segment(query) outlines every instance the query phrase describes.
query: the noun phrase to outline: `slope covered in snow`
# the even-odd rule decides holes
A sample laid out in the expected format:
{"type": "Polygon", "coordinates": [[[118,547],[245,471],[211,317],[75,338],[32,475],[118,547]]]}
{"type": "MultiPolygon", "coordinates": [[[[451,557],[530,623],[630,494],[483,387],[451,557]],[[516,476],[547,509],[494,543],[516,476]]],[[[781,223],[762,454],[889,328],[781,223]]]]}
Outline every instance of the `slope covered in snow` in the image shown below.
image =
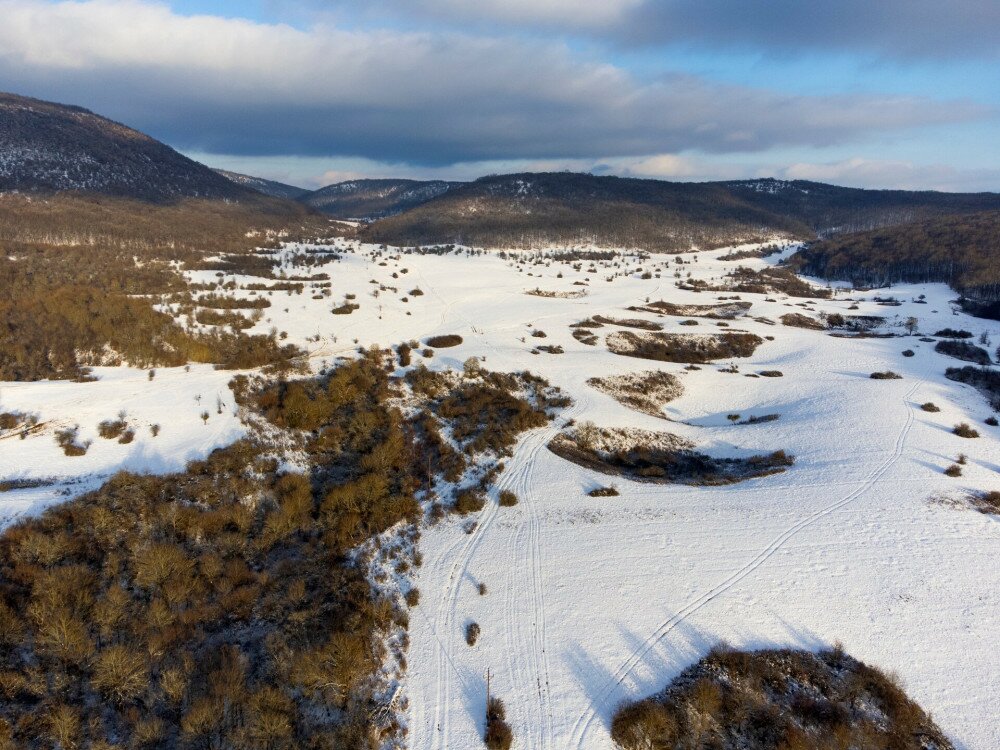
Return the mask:
{"type": "MultiPolygon", "coordinates": [[[[856,658],[899,674],[909,693],[961,749],[989,750],[1000,745],[993,709],[1000,690],[1000,654],[991,644],[1000,613],[997,518],[961,507],[967,492],[992,489],[1000,463],[1000,429],[982,423],[992,413],[981,393],[944,378],[944,368],[958,364],[921,339],[947,326],[998,339],[998,324],[952,312],[952,292],[940,284],[909,285],[878,292],[838,291],[828,299],[805,300],[775,292],[738,294],[750,309],[731,321],[657,314],[647,305],[660,299],[683,306],[726,303],[734,293],[677,289],[677,280],[718,286],[737,263],[716,260],[723,252],[644,257],[619,253],[541,255],[402,253],[340,239],[333,248],[289,247],[286,261],[311,250],[337,250],[309,271],[330,275],[301,292],[245,290],[251,277],[192,272],[198,282],[235,281],[234,296],[266,295],[272,304],[250,332],[280,331],[309,350],[314,370],[365,347],[417,340],[412,363],[459,370],[470,357],[497,371],[530,370],[563,389],[574,401],[554,423],[523,435],[468,534],[467,519],[446,518],[421,531],[422,565],[411,572],[422,596],[410,613],[408,669],[398,704],[408,729],[405,745],[416,750],[481,747],[487,668],[493,693],[502,697],[519,748],[612,748],[608,722],[620,702],[652,694],[722,639],[737,647],[825,648],[839,639],[856,658]],[[725,486],[689,486],[626,480],[568,462],[545,448],[569,421],[677,434],[713,457],[739,457],[781,448],[796,458],[785,472],[725,486]],[[634,358],[609,352],[606,335],[628,328],[613,322],[592,329],[593,345],[576,338],[572,325],[596,316],[619,322],[640,318],[677,334],[744,330],[765,340],[750,356],[696,366],[634,358]],[[684,390],[657,416],[631,409],[587,380],[652,370],[673,374],[684,390]],[[786,313],[878,316],[877,337],[857,338],[778,323],[786,313]],[[422,355],[428,336],[458,333],[462,344],[422,355]],[[973,424],[982,436],[966,440],[951,432],[960,421],[973,424]],[[482,631],[474,646],[466,645],[466,626],[475,621],[482,631]],[[961,453],[967,455],[958,478],[943,474],[961,453]],[[618,496],[590,497],[590,490],[614,484],[618,496]],[[517,494],[513,508],[498,503],[502,489],[517,494]],[[898,372],[900,379],[872,380],[871,372],[898,372]],[[905,323],[912,315],[919,333],[908,336],[905,323]],[[877,301],[891,293],[899,305],[877,301]]],[[[43,426],[21,440],[13,434],[0,437],[0,479],[57,479],[57,485],[0,492],[4,521],[77,492],[119,467],[162,472],[241,434],[225,384],[231,374],[194,366],[148,374],[127,368],[97,369],[97,383],[0,384],[0,410],[37,413],[43,426]],[[138,429],[133,444],[123,445],[96,437],[96,424],[123,409],[138,429]],[[55,427],[71,424],[92,443],[85,457],[65,457],[53,438],[55,427]]],[[[787,254],[740,262],[761,269],[787,254]]]]}

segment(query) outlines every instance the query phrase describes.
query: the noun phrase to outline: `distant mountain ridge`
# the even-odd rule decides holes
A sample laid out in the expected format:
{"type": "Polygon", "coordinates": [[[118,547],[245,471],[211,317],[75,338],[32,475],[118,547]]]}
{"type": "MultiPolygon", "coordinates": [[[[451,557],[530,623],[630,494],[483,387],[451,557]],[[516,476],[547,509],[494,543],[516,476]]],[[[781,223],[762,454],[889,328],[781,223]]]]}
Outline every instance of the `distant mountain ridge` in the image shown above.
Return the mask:
{"type": "Polygon", "coordinates": [[[675,251],[781,238],[808,240],[828,234],[891,226],[934,217],[1000,209],[1000,193],[962,194],[854,189],[812,182],[766,179],[720,182],[684,183],[572,173],[524,173],[490,176],[457,185],[414,207],[373,223],[366,232],[372,241],[394,244],[464,244],[513,247],[539,246],[549,243],[588,243],[636,247],[657,251],[675,251]]]}
{"type": "Polygon", "coordinates": [[[432,180],[426,181],[403,179],[360,179],[333,184],[299,197],[300,201],[313,208],[336,218],[345,219],[380,219],[407,211],[439,196],[464,183],[432,180]]]}
{"type": "Polygon", "coordinates": [[[249,188],[238,185],[145,134],[79,107],[53,103],[7,93],[0,93],[0,191],[41,192],[79,191],[158,202],[187,198],[242,200],[254,197],[256,193],[249,188]]]}
{"type": "Polygon", "coordinates": [[[1000,193],[959,193],[851,188],[810,181],[764,178],[718,183],[759,208],[795,219],[807,225],[819,236],[870,230],[953,214],[965,214],[1000,208],[1000,193]]]}
{"type": "Polygon", "coordinates": [[[267,196],[291,200],[296,200],[308,194],[309,190],[280,182],[221,169],[212,170],[234,183],[254,190],[267,196]]]}

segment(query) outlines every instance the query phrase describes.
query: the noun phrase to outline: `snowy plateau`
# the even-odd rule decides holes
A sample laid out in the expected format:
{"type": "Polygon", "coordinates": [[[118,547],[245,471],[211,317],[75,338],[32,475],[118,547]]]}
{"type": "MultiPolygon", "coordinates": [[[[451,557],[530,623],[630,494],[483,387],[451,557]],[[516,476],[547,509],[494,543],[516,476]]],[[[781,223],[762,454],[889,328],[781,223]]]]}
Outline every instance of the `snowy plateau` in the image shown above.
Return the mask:
{"type": "MultiPolygon", "coordinates": [[[[487,669],[520,748],[546,750],[611,748],[610,719],[621,703],[655,693],[721,641],[738,648],[824,649],[839,641],[852,656],[899,676],[906,690],[960,749],[991,750],[1000,747],[1000,650],[994,646],[1000,614],[1000,522],[965,505],[963,497],[994,488],[1000,467],[1000,428],[983,425],[992,412],[982,393],[944,377],[945,368],[964,364],[936,352],[926,337],[947,326],[1000,340],[998,324],[953,311],[954,291],[936,283],[862,292],[841,287],[829,298],[808,301],[778,293],[738,295],[752,307],[720,328],[717,321],[630,310],[660,300],[680,305],[706,305],[733,294],[679,289],[675,272],[715,285],[739,264],[762,270],[795,250],[761,259],[723,261],[724,250],[642,257],[620,250],[612,260],[559,261],[559,248],[525,256],[489,251],[421,254],[338,239],[331,247],[288,245],[283,254],[330,251],[314,270],[330,274],[332,296],[265,291],[272,305],[249,333],[277,330],[308,351],[315,372],[365,348],[458,333],[464,342],[414,362],[459,371],[470,357],[492,371],[531,371],[562,389],[574,401],[549,425],[522,435],[471,531],[451,516],[421,530],[422,565],[410,573],[422,599],[410,614],[408,659],[393,701],[412,750],[481,748],[487,669]],[[677,434],[713,457],[744,457],[781,448],[796,458],[787,471],[718,487],[655,483],[608,476],[555,455],[545,447],[568,421],[677,434]],[[594,316],[647,320],[671,334],[746,331],[765,339],[751,356],[689,367],[612,354],[605,342],[616,323],[597,328],[595,345],[574,338],[572,325],[594,316]],[[675,375],[684,390],[657,416],[629,408],[587,380],[654,369],[675,375]],[[780,323],[787,313],[881,316],[878,337],[848,337],[780,323]],[[331,315],[330,306],[348,295],[359,307],[347,315],[331,315]],[[970,441],[951,433],[961,421],[975,425],[982,437],[970,441]],[[943,473],[960,453],[968,454],[960,478],[943,473]],[[500,507],[498,492],[511,489],[521,500],[515,507],[500,507]],[[466,645],[465,627],[475,621],[482,629],[475,646],[466,645]],[[589,491],[614,482],[616,497],[590,497],[589,491]],[[889,370],[900,379],[872,380],[871,373],[889,370]],[[775,414],[780,418],[746,424],[750,417],[775,414]],[[901,303],[888,307],[875,299],[890,295],[901,303]],[[905,320],[915,316],[917,333],[907,332],[905,320]],[[747,377],[780,370],[782,377],[747,377]],[[941,411],[920,410],[929,401],[941,411]]],[[[0,411],[30,413],[39,421],[25,436],[6,434],[0,440],[0,477],[16,488],[0,493],[0,523],[7,524],[98,486],[117,469],[166,473],[239,438],[246,429],[227,384],[234,374],[194,365],[148,372],[126,367],[94,367],[94,382],[0,383],[0,411]],[[124,410],[137,435],[129,445],[97,438],[97,424],[124,410]],[[53,438],[55,431],[75,424],[91,445],[85,456],[66,457],[53,438]]],[[[214,282],[213,272],[189,272],[190,281],[214,282]]]]}

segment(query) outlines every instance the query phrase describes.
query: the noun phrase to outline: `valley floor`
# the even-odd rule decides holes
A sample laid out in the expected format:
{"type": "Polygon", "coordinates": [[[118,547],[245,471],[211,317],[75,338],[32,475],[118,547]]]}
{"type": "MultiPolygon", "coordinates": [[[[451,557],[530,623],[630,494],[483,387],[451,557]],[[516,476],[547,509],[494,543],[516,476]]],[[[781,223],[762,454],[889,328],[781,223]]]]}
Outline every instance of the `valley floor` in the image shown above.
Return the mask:
{"type": "MultiPolygon", "coordinates": [[[[1000,612],[999,519],[953,506],[966,491],[994,489],[1000,466],[1000,429],[982,424],[991,411],[979,392],[943,378],[945,367],[961,365],[901,328],[912,315],[925,335],[947,326],[1000,337],[998,324],[951,313],[952,292],[941,285],[909,285],[881,291],[902,300],[902,306],[880,307],[869,293],[842,291],[807,311],[785,295],[742,294],[753,307],[726,330],[701,317],[697,326],[680,326],[682,318],[630,312],[627,307],[661,299],[684,304],[712,304],[721,293],[677,290],[673,270],[715,281],[739,264],[761,268],[773,260],[717,261],[724,251],[683,254],[683,266],[669,256],[609,262],[520,266],[497,254],[446,256],[387,253],[342,242],[342,259],[317,268],[331,275],[332,297],[275,293],[256,332],[275,327],[309,350],[316,369],[369,344],[391,345],[436,334],[460,334],[465,342],[424,360],[430,368],[459,368],[471,356],[492,370],[529,370],[550,380],[575,400],[554,423],[523,436],[471,534],[449,518],[422,532],[423,564],[415,573],[422,600],[411,612],[408,669],[403,689],[408,748],[480,748],[489,669],[492,693],[503,698],[519,748],[610,748],[609,720],[619,703],[655,692],[721,640],[737,647],[825,647],[839,640],[854,657],[899,674],[907,691],[962,749],[1000,748],[1000,726],[993,715],[1000,690],[1000,651],[993,647],[1000,612]],[[678,433],[712,456],[745,456],[784,448],[797,459],[785,473],[718,488],[652,484],[602,476],[556,456],[544,447],[568,419],[678,433]],[[732,373],[720,371],[729,360],[695,369],[612,354],[603,341],[616,326],[599,327],[596,347],[575,340],[569,325],[594,315],[652,320],[669,332],[703,333],[737,329],[772,337],[732,373]],[[664,409],[669,421],[633,411],[586,384],[587,378],[656,368],[678,375],[685,392],[664,409]],[[882,330],[902,337],[851,339],[777,323],[788,312],[884,315],[882,330]],[[781,414],[777,421],[739,426],[726,417],[781,414]],[[980,439],[961,439],[950,428],[963,420],[979,429],[980,439]],[[347,316],[329,313],[346,293],[361,307],[347,316]],[[942,474],[961,452],[969,455],[959,479],[942,474]],[[483,631],[474,648],[465,644],[465,626],[474,620],[483,631]],[[500,508],[495,495],[505,488],[517,493],[519,505],[500,508]],[[619,497],[588,497],[589,490],[614,481],[619,497]],[[587,293],[581,297],[541,297],[524,293],[535,290],[587,293]],[[872,381],[870,373],[889,369],[903,378],[872,381]],[[563,354],[531,353],[539,344],[562,346],[563,354]],[[763,370],[781,370],[781,378],[744,377],[763,370]],[[939,414],[919,410],[929,400],[941,407],[939,414]]],[[[0,480],[54,478],[56,485],[0,493],[0,523],[95,485],[116,468],[165,472],[240,436],[242,429],[226,385],[232,374],[195,366],[147,373],[127,368],[96,369],[97,383],[0,384],[0,411],[32,411],[48,426],[22,440],[10,435],[0,442],[0,480]],[[136,441],[124,446],[96,437],[96,424],[122,410],[137,427],[136,441]],[[72,424],[93,442],[85,457],[65,458],[53,439],[52,427],[72,424]]]]}

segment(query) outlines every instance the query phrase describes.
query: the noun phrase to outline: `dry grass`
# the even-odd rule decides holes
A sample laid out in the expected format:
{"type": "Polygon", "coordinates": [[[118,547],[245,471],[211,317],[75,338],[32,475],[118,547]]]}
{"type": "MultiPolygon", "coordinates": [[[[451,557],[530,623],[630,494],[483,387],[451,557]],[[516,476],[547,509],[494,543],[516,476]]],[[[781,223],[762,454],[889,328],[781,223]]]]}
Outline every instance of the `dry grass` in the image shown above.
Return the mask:
{"type": "Polygon", "coordinates": [[[611,396],[621,404],[652,416],[663,417],[662,409],[669,402],[679,397],[684,391],[679,379],[675,376],[659,370],[651,370],[642,372],[611,376],[590,378],[586,383],[596,389],[611,396]]]}
{"type": "Polygon", "coordinates": [[[970,502],[973,508],[984,514],[1000,514],[1000,492],[996,491],[987,491],[971,497],[970,502]]]}
{"type": "Polygon", "coordinates": [[[620,494],[616,487],[612,486],[604,486],[602,487],[598,487],[591,490],[586,494],[591,497],[618,497],[620,494]]]}

